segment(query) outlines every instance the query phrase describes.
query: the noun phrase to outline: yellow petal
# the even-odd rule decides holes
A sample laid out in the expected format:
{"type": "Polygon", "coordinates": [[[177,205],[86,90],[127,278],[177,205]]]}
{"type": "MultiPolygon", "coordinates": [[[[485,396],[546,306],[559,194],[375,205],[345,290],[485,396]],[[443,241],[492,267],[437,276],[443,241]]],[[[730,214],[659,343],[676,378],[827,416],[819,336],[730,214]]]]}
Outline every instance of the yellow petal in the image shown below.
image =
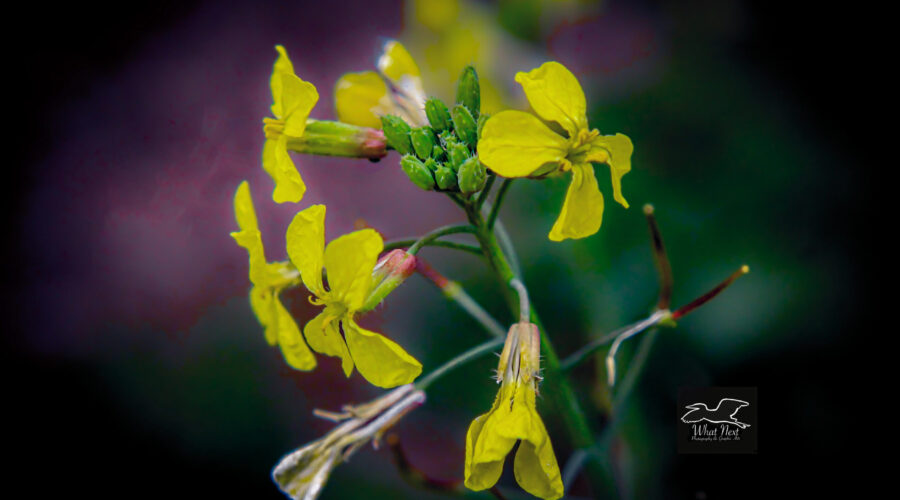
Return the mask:
{"type": "Polygon", "coordinates": [[[235,218],[241,231],[250,230],[258,230],[258,223],[248,183],[245,179],[239,186],[234,197],[234,206],[235,218]]]}
{"type": "Polygon", "coordinates": [[[273,289],[262,286],[254,286],[250,292],[250,297],[251,307],[261,325],[264,327],[266,340],[269,345],[276,345],[278,338],[278,327],[277,312],[274,302],[274,293],[273,289]]]}
{"type": "Polygon", "coordinates": [[[631,170],[631,156],[633,152],[633,145],[629,137],[622,134],[617,134],[613,136],[599,136],[591,141],[591,147],[586,160],[606,163],[610,166],[613,191],[615,200],[625,208],[629,206],[621,192],[621,178],[631,170]]]}
{"type": "Polygon", "coordinates": [[[533,495],[548,500],[553,500],[562,497],[564,493],[564,489],[557,461],[548,435],[540,417],[535,411],[531,417],[531,424],[528,435],[524,436],[516,454],[514,465],[514,472],[517,482],[524,490],[533,495]]]}
{"type": "Polygon", "coordinates": [[[375,386],[386,388],[391,388],[412,382],[422,372],[422,365],[396,343],[377,333],[366,330],[356,324],[352,318],[346,317],[341,322],[344,331],[346,342],[358,370],[363,377],[375,386]]]}
{"type": "Polygon", "coordinates": [[[264,144],[263,153],[263,167],[273,180],[275,184],[275,188],[273,192],[273,199],[276,203],[293,202],[299,202],[305,193],[306,187],[287,150],[287,138],[284,134],[275,139],[267,139],[264,144]]]}
{"type": "Polygon", "coordinates": [[[501,475],[505,458],[516,442],[516,439],[484,435],[483,431],[486,423],[497,410],[503,400],[501,388],[496,397],[491,410],[473,420],[469,427],[467,434],[465,467],[464,472],[465,486],[474,491],[478,491],[490,488],[497,482],[501,475]],[[489,446],[479,445],[483,441],[489,441],[489,446]],[[476,449],[480,450],[476,457],[476,449]]]}
{"type": "Polygon", "coordinates": [[[283,108],[283,81],[280,75],[287,74],[294,75],[294,69],[285,49],[282,45],[276,45],[276,50],[279,55],[273,67],[273,71],[270,77],[270,87],[274,101],[271,108],[273,115],[278,118],[283,118],[285,115],[283,108]]]}
{"type": "Polygon", "coordinates": [[[572,73],[561,64],[554,61],[549,61],[528,73],[518,72],[514,80],[521,84],[531,106],[540,117],[547,121],[555,121],[568,131],[571,137],[575,135],[579,129],[587,129],[586,106],[585,95],[579,83],[572,73]]]}
{"type": "Polygon", "coordinates": [[[362,306],[373,286],[371,274],[379,255],[383,249],[383,241],[381,236],[375,231],[371,229],[363,229],[342,236],[331,241],[326,248],[324,254],[324,262],[331,296],[342,302],[351,314],[362,306]]]}
{"type": "Polygon", "coordinates": [[[342,368],[346,376],[350,376],[353,370],[354,364],[345,342],[338,329],[338,318],[327,308],[325,310],[307,323],[304,328],[304,335],[310,347],[317,352],[342,359],[342,368]]]}
{"type": "Polygon", "coordinates": [[[256,215],[248,184],[245,180],[240,185],[234,197],[234,207],[235,217],[241,230],[237,232],[230,233],[237,243],[248,251],[249,259],[249,279],[255,285],[265,285],[268,281],[267,263],[264,252],[264,248],[258,228],[256,215]]]}
{"type": "Polygon", "coordinates": [[[293,318],[280,301],[276,293],[273,298],[277,316],[277,339],[283,355],[287,363],[292,367],[299,370],[308,371],[314,369],[316,365],[316,361],[314,356],[304,341],[297,325],[293,318]]]}
{"type": "Polygon", "coordinates": [[[283,92],[282,97],[283,115],[279,117],[285,120],[283,134],[292,137],[302,137],[305,130],[307,119],[312,109],[317,102],[319,97],[316,89],[311,83],[304,81],[294,74],[281,74],[283,92]]]}
{"type": "Polygon", "coordinates": [[[372,71],[349,73],[342,75],[335,85],[335,104],[337,117],[339,121],[359,126],[375,128],[381,128],[380,116],[391,113],[392,105],[387,86],[382,78],[376,73],[372,71]]]}
{"type": "Polygon", "coordinates": [[[548,163],[558,162],[566,157],[568,146],[567,140],[554,132],[537,118],[529,113],[513,110],[500,112],[486,121],[478,145],[478,152],[480,160],[497,174],[506,177],[521,177],[526,176],[548,163]]]}
{"type": "Polygon", "coordinates": [[[418,78],[420,77],[420,71],[412,57],[404,46],[396,40],[390,40],[385,43],[383,47],[383,51],[377,62],[377,67],[380,72],[393,83],[398,83],[402,80],[404,76],[418,78]]]}
{"type": "Polygon", "coordinates": [[[596,233],[601,225],[604,205],[603,196],[599,190],[593,167],[590,163],[573,165],[571,182],[568,188],[565,201],[562,210],[549,235],[549,239],[553,241],[562,241],[568,238],[583,238],[596,233]]]}
{"type": "Polygon", "coordinates": [[[301,278],[308,290],[317,295],[324,295],[324,289],[322,281],[322,271],[324,263],[324,221],[327,208],[323,205],[313,205],[295,215],[287,230],[286,237],[287,252],[291,261],[301,274],[301,278]]]}

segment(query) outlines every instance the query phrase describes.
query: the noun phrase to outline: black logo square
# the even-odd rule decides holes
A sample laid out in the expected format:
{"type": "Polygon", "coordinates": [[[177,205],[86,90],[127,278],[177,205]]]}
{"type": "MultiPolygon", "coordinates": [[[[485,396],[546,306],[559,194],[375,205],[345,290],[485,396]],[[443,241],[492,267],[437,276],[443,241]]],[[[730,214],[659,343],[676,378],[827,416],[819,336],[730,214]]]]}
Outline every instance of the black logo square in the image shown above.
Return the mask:
{"type": "Polygon", "coordinates": [[[734,453],[757,454],[758,419],[757,387],[687,387],[679,389],[676,427],[678,448],[678,453],[734,453]]]}

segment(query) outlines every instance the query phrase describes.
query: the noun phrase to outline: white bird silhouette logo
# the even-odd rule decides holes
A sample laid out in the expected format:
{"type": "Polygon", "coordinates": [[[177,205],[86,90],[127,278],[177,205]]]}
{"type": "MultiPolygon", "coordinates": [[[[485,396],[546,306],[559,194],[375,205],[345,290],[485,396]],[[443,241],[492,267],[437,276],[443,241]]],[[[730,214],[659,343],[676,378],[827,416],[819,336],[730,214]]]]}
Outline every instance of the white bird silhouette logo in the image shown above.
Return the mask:
{"type": "Polygon", "coordinates": [[[711,423],[722,423],[733,424],[743,429],[751,425],[739,421],[735,416],[741,408],[749,406],[749,402],[730,398],[722,398],[714,409],[710,409],[703,403],[695,403],[685,406],[689,411],[682,416],[681,420],[686,423],[696,423],[705,420],[711,423]]]}

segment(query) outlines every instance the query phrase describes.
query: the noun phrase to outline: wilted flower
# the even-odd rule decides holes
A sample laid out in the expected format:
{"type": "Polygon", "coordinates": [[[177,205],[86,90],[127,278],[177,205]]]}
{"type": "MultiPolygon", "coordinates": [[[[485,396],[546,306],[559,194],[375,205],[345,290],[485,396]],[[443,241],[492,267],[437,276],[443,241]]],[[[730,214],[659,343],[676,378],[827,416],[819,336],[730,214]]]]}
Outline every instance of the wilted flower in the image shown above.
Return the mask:
{"type": "Polygon", "coordinates": [[[476,418],[469,427],[466,442],[465,485],[472,490],[482,490],[492,487],[500,478],[506,456],[512,449],[517,441],[521,440],[514,462],[514,473],[517,481],[522,488],[533,495],[546,499],[555,499],[563,496],[563,486],[558,466],[546,428],[536,410],[537,383],[540,378],[540,334],[535,324],[520,321],[510,328],[500,359],[496,378],[501,387],[490,411],[476,418]]]}
{"type": "Polygon", "coordinates": [[[377,449],[384,432],[409,412],[425,402],[425,392],[415,389],[413,385],[404,385],[371,402],[356,406],[345,406],[342,413],[335,413],[315,410],[317,416],[341,423],[322,438],[307,445],[285,456],[274,469],[272,475],[281,490],[290,497],[296,500],[314,500],[321,492],[333,468],[339,464],[348,460],[356,451],[369,442],[377,449]]]}

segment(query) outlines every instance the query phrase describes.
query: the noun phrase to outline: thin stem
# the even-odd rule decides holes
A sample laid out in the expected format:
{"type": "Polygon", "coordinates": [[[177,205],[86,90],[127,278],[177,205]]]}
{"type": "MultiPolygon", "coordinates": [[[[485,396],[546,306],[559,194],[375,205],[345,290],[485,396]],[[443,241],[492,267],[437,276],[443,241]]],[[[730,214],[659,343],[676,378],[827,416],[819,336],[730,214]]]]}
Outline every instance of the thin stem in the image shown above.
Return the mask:
{"type": "Polygon", "coordinates": [[[704,304],[721,293],[726,288],[730,285],[737,279],[745,274],[749,273],[749,266],[744,265],[734,272],[727,278],[711,290],[684,306],[671,313],[671,319],[676,320],[686,315],[704,304]]]}
{"type": "Polygon", "coordinates": [[[512,178],[506,178],[501,184],[496,195],[489,214],[486,225],[488,229],[492,229],[498,216],[499,212],[501,206],[507,191],[514,179],[512,178]]]}
{"type": "Polygon", "coordinates": [[[416,264],[418,272],[438,287],[447,298],[455,302],[467,312],[471,317],[477,321],[491,334],[496,337],[505,338],[506,332],[502,325],[477,303],[478,302],[471,298],[461,285],[456,282],[449,280],[433,268],[423,258],[418,258],[416,264]]]}
{"type": "Polygon", "coordinates": [[[515,278],[510,281],[509,286],[515,289],[519,298],[519,312],[520,322],[528,322],[530,315],[530,307],[527,289],[526,289],[524,285],[518,278],[515,278]]]}
{"type": "Polygon", "coordinates": [[[576,366],[590,357],[595,352],[610,342],[618,342],[619,344],[626,339],[635,335],[660,322],[666,315],[664,311],[656,311],[646,318],[616,330],[587,344],[561,362],[561,369],[564,371],[569,371],[576,366]]]}
{"type": "MultiPolygon", "coordinates": [[[[588,448],[594,444],[593,433],[585,415],[567,379],[560,369],[560,362],[555,350],[536,311],[532,308],[530,312],[530,320],[539,328],[544,364],[544,384],[548,386],[545,394],[551,395],[569,433],[574,448],[588,448]]],[[[475,235],[482,247],[483,252],[500,283],[507,284],[516,277],[494,234],[488,227],[479,211],[470,205],[466,212],[470,222],[477,230],[475,235]]],[[[598,488],[603,488],[606,475],[599,462],[590,461],[588,465],[592,478],[592,483],[598,488]]],[[[511,311],[515,312],[519,305],[517,298],[511,293],[511,288],[504,286],[505,294],[511,311]]],[[[495,207],[500,205],[495,202],[495,207]]]]}
{"type": "Polygon", "coordinates": [[[480,209],[490,192],[492,186],[496,179],[496,175],[490,173],[484,187],[480,193],[475,203],[475,206],[480,209]]]}
{"type": "MultiPolygon", "coordinates": [[[[423,247],[427,246],[447,248],[464,251],[470,253],[480,256],[483,256],[480,247],[464,243],[444,240],[433,240],[421,245],[423,247]]],[[[419,239],[411,238],[407,238],[400,240],[393,240],[385,243],[383,251],[387,252],[388,251],[400,248],[407,248],[414,244],[419,239]]]]}
{"type": "Polygon", "coordinates": [[[494,232],[496,233],[497,239],[510,264],[516,276],[522,276],[522,274],[517,254],[513,245],[512,241],[501,220],[498,217],[495,222],[494,232]]]}
{"type": "Polygon", "coordinates": [[[407,251],[411,255],[415,255],[421,247],[429,243],[442,236],[451,234],[464,233],[475,233],[475,228],[469,225],[447,225],[434,230],[421,237],[411,245],[407,251]]]}
{"type": "Polygon", "coordinates": [[[436,380],[452,370],[487,353],[492,351],[503,343],[505,339],[501,338],[495,338],[466,351],[450,360],[445,363],[414,384],[417,389],[424,390],[436,380]]]}
{"type": "Polygon", "coordinates": [[[667,255],[659,228],[654,215],[654,207],[650,204],[646,204],[643,209],[650,230],[654,261],[658,272],[659,280],[659,295],[656,308],[662,310],[666,310],[670,307],[673,285],[673,279],[671,265],[667,255]]]}

